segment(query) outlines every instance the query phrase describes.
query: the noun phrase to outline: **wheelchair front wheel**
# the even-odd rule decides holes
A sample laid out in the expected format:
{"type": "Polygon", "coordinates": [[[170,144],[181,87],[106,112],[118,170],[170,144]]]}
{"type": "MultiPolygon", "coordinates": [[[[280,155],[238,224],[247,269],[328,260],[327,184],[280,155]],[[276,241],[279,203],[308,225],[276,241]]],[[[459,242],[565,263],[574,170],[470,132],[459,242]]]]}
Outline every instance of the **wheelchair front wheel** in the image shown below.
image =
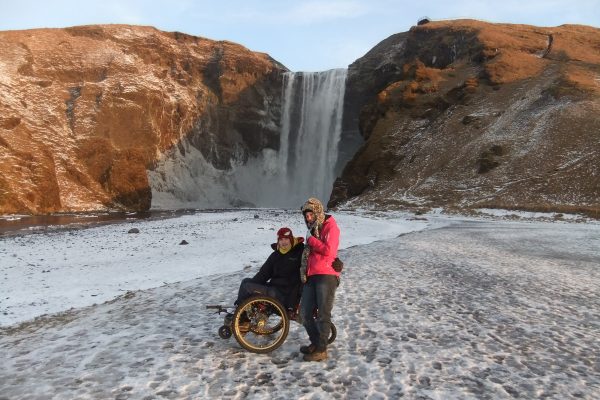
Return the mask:
{"type": "Polygon", "coordinates": [[[223,339],[228,339],[232,336],[232,332],[229,326],[224,325],[220,327],[218,331],[219,336],[223,339]]]}

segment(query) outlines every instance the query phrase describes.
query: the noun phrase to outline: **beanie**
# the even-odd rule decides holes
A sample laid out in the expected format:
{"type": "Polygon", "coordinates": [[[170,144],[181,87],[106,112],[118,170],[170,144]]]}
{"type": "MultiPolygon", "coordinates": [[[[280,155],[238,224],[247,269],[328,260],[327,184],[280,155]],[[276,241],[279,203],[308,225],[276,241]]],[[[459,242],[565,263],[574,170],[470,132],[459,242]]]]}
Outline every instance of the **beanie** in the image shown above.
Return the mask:
{"type": "Polygon", "coordinates": [[[282,238],[288,238],[293,245],[293,240],[294,238],[291,229],[286,227],[282,227],[284,228],[280,228],[277,232],[277,238],[278,240],[282,238]]]}

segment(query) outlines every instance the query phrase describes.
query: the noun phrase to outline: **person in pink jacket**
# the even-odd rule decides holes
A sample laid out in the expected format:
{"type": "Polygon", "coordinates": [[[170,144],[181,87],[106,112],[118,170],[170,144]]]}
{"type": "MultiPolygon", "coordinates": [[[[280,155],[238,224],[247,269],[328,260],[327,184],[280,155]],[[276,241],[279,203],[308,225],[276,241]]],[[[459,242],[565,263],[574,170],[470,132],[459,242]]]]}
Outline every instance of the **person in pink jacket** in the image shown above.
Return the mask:
{"type": "Polygon", "coordinates": [[[340,236],[340,230],[333,216],[325,214],[322,203],[317,198],[309,198],[303,206],[302,211],[308,229],[306,245],[303,253],[301,269],[301,278],[304,283],[302,294],[300,311],[302,320],[311,342],[309,346],[303,346],[299,349],[304,355],[304,361],[321,361],[327,359],[327,346],[331,328],[331,311],[333,307],[335,294],[339,281],[339,273],[334,270],[332,264],[337,255],[340,236]],[[317,318],[314,317],[314,308],[318,309],[317,318]]]}

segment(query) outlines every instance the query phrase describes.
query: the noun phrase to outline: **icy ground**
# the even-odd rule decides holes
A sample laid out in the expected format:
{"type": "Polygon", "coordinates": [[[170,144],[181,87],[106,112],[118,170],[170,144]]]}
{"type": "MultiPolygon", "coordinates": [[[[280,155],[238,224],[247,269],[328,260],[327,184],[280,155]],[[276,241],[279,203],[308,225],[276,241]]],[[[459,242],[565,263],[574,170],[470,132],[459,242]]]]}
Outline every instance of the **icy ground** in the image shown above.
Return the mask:
{"type": "MultiPolygon", "coordinates": [[[[126,223],[101,226],[82,230],[70,230],[52,229],[49,233],[0,238],[0,327],[28,320],[41,315],[102,303],[132,290],[146,289],[218,273],[238,271],[250,267],[258,268],[272,251],[270,244],[275,241],[277,228],[289,226],[296,236],[304,236],[306,232],[300,213],[282,210],[243,210],[235,211],[200,213],[173,218],[148,221],[133,220],[126,223]],[[131,228],[139,228],[139,234],[127,234],[131,228]],[[181,246],[182,240],[189,244],[181,246]]],[[[341,240],[341,248],[396,236],[403,233],[424,229],[434,223],[402,214],[379,216],[371,214],[369,218],[357,213],[337,213],[336,217],[345,230],[341,240]]]]}
{"type": "MultiPolygon", "coordinates": [[[[0,329],[0,399],[149,398],[232,398],[319,399],[336,398],[409,399],[599,398],[600,386],[600,225],[590,224],[456,220],[449,224],[430,224],[427,229],[365,244],[356,244],[340,252],[346,266],[334,309],[334,321],[338,329],[338,339],[330,346],[330,359],[323,363],[303,363],[297,347],[307,342],[303,329],[294,322],[284,346],[269,355],[255,355],[242,350],[234,339],[220,340],[216,333],[223,319],[204,310],[204,304],[227,302],[236,290],[240,280],[256,271],[256,264],[248,271],[224,271],[193,280],[129,293],[107,303],[65,312],[0,329]]],[[[250,234],[259,242],[269,236],[250,234]]],[[[342,225],[343,232],[352,232],[353,227],[342,225]]],[[[227,241],[232,253],[237,245],[227,241]]],[[[96,240],[113,240],[99,235],[96,240]]]]}

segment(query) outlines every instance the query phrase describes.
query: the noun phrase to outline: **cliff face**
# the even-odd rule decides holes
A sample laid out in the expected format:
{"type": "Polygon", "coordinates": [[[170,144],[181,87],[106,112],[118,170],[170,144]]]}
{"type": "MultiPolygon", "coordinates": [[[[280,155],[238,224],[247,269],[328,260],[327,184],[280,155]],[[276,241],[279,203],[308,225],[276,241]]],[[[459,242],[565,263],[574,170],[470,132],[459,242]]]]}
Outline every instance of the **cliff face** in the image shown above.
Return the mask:
{"type": "Polygon", "coordinates": [[[0,213],[74,211],[114,208],[146,210],[150,205],[152,195],[146,171],[154,168],[165,152],[186,151],[178,144],[183,140],[199,152],[214,169],[228,169],[233,159],[241,163],[265,148],[278,147],[281,75],[286,69],[265,54],[252,52],[234,43],[215,41],[183,34],[162,32],[150,27],[107,25],[68,28],[0,32],[0,213]]]}
{"type": "Polygon", "coordinates": [[[457,20],[425,24],[388,38],[350,66],[346,91],[345,128],[358,127],[366,141],[334,185],[330,206],[339,205],[396,207],[401,206],[508,207],[590,212],[597,215],[600,209],[600,31],[591,27],[567,25],[551,28],[457,20]]]}

